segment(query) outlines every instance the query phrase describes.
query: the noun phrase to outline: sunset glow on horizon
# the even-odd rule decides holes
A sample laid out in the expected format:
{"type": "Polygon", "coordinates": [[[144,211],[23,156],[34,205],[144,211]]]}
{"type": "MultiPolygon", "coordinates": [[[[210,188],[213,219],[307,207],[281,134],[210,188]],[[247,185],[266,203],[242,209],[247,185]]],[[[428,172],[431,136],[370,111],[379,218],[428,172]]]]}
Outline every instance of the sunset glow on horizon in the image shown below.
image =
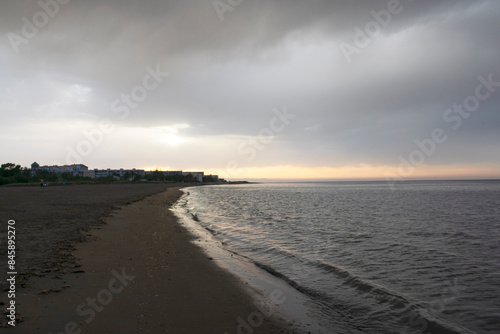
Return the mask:
{"type": "Polygon", "coordinates": [[[290,166],[271,166],[273,167],[251,168],[247,168],[228,170],[207,170],[206,174],[220,175],[229,179],[242,179],[297,180],[367,180],[391,180],[400,181],[416,179],[500,179],[500,175],[496,166],[424,166],[417,168],[411,172],[408,169],[403,171],[397,167],[387,166],[380,166],[376,167],[368,166],[359,166],[336,168],[325,167],[313,168],[290,166]]]}

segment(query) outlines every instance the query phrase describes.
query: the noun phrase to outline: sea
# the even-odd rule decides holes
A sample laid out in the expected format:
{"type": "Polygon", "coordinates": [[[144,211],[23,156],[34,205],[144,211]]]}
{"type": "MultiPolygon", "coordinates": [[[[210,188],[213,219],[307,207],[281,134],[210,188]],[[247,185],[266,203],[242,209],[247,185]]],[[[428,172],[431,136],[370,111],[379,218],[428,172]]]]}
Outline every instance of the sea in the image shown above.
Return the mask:
{"type": "Polygon", "coordinates": [[[300,295],[301,312],[317,324],[310,333],[500,333],[500,181],[407,181],[389,185],[385,182],[268,183],[236,185],[220,185],[186,188],[174,211],[179,217],[209,234],[212,245],[232,255],[226,259],[243,259],[263,275],[272,276],[300,295]]]}

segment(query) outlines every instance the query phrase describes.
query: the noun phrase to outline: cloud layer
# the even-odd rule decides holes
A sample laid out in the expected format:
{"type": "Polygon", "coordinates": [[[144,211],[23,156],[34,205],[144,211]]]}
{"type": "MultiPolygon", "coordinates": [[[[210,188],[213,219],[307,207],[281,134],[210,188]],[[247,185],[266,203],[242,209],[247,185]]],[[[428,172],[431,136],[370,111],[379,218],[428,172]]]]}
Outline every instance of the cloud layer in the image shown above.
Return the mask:
{"type": "Polygon", "coordinates": [[[362,166],[396,168],[416,150],[422,150],[416,143],[431,138],[434,129],[442,129],[447,139],[425,157],[422,166],[469,166],[493,170],[500,165],[500,88],[495,83],[500,81],[500,45],[498,41],[500,4],[496,1],[277,1],[102,1],[42,0],[2,4],[0,14],[1,43],[0,48],[0,110],[3,120],[0,126],[2,159],[27,165],[36,160],[41,163],[66,162],[69,148],[79,152],[83,162],[92,167],[156,167],[179,169],[198,168],[224,170],[232,160],[242,168],[260,168],[285,165],[302,168],[339,168],[362,166]],[[469,112],[453,111],[455,105],[475,102],[469,98],[485,80],[494,82],[479,91],[490,94],[469,112]],[[296,116],[282,129],[269,126],[278,111],[296,116]],[[103,120],[110,120],[114,129],[100,137],[95,131],[103,120]],[[91,141],[91,148],[80,145],[82,141],[91,141]]]}

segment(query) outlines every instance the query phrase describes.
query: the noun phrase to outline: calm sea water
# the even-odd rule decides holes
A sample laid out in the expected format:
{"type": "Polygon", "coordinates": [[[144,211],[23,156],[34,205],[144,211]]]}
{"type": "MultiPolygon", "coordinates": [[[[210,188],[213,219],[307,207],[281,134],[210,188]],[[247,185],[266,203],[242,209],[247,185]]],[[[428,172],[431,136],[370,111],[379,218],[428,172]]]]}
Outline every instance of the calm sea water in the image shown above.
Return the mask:
{"type": "Polygon", "coordinates": [[[261,184],[234,186],[214,186],[190,188],[184,202],[185,209],[199,225],[211,232],[226,248],[247,258],[266,271],[284,280],[311,300],[307,306],[311,317],[319,320],[326,332],[337,333],[500,333],[500,182],[488,181],[428,181],[399,183],[394,191],[383,182],[261,184]]]}

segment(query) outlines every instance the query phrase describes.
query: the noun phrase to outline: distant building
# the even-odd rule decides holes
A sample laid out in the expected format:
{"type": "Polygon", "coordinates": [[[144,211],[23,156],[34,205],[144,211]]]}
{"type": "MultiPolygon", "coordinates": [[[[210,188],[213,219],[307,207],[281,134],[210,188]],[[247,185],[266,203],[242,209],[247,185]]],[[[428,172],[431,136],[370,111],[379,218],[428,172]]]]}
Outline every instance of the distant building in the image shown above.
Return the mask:
{"type": "Polygon", "coordinates": [[[34,174],[35,176],[38,171],[42,171],[43,170],[37,162],[35,162],[31,164],[31,173],[32,177],[34,174]]]}
{"type": "Polygon", "coordinates": [[[206,176],[206,177],[212,178],[213,182],[217,182],[219,181],[219,177],[218,175],[214,175],[211,174],[206,176]]]}
{"type": "MultiPolygon", "coordinates": [[[[116,179],[124,178],[126,176],[131,179],[135,176],[142,178],[146,175],[150,175],[156,172],[162,173],[165,177],[172,176],[182,176],[186,177],[191,176],[193,180],[203,184],[204,172],[163,171],[147,171],[140,169],[126,169],[122,168],[118,169],[100,169],[96,168],[90,171],[87,166],[82,164],[65,165],[61,166],[54,165],[50,166],[45,165],[41,166],[36,162],[31,163],[31,174],[35,175],[40,172],[46,172],[51,174],[60,173],[67,173],[76,176],[86,177],[94,179],[97,178],[112,177],[116,179]]],[[[218,175],[207,175],[215,182],[219,181],[218,175]]]]}
{"type": "Polygon", "coordinates": [[[193,175],[191,176],[197,181],[201,183],[203,183],[203,180],[204,172],[183,172],[183,176],[193,175]]]}
{"type": "Polygon", "coordinates": [[[142,177],[145,175],[145,171],[140,169],[122,169],[124,168],[116,169],[102,169],[100,170],[96,168],[95,170],[94,168],[95,178],[97,178],[110,176],[114,176],[123,177],[128,173],[131,175],[138,175],[142,177]]]}
{"type": "Polygon", "coordinates": [[[100,170],[96,168],[94,169],[95,177],[97,178],[106,177],[110,175],[112,175],[111,170],[112,169],[102,169],[100,170]]]}
{"type": "Polygon", "coordinates": [[[167,176],[182,176],[183,174],[183,172],[181,171],[166,171],[165,174],[167,176]]]}
{"type": "Polygon", "coordinates": [[[39,172],[47,172],[51,174],[58,173],[66,173],[71,174],[75,176],[83,176],[84,172],[88,171],[88,166],[81,164],[77,164],[60,166],[56,165],[49,166],[45,165],[46,166],[40,166],[37,162],[33,162],[31,166],[31,175],[35,175],[39,172]]]}
{"type": "Polygon", "coordinates": [[[83,171],[82,174],[83,177],[88,177],[92,179],[95,179],[95,171],[93,170],[89,170],[87,171],[83,171]]]}

